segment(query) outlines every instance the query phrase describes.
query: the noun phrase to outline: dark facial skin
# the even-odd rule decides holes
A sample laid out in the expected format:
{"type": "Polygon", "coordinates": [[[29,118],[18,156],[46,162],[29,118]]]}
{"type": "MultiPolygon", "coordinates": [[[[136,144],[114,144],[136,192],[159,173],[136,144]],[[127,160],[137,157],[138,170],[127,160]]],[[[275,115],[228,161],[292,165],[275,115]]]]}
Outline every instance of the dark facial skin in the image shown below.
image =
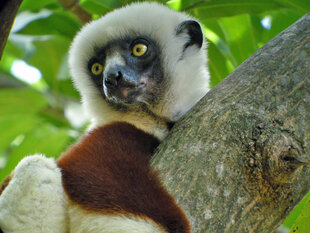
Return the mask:
{"type": "Polygon", "coordinates": [[[147,108],[147,105],[153,105],[157,103],[163,90],[163,72],[161,66],[160,56],[158,47],[150,38],[143,36],[137,37],[130,37],[113,41],[103,47],[96,50],[94,56],[89,60],[88,67],[89,73],[100,92],[107,102],[119,109],[125,109],[136,106],[147,108]],[[125,63],[120,62],[112,65],[106,64],[109,62],[109,58],[115,51],[120,55],[125,63]],[[136,44],[142,44],[147,48],[145,53],[140,56],[136,56],[133,51],[136,44]],[[94,63],[98,63],[103,66],[103,70],[96,76],[92,71],[94,63]]]}

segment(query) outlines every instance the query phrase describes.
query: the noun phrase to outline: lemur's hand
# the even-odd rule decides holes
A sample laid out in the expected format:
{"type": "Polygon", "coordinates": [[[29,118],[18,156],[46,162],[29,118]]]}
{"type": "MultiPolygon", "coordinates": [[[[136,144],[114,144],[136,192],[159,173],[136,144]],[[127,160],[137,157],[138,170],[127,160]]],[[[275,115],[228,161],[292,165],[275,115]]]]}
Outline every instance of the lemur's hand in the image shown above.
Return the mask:
{"type": "Polygon", "coordinates": [[[65,233],[67,229],[66,224],[66,219],[67,211],[65,198],[61,181],[61,173],[54,159],[47,158],[37,155],[24,158],[16,167],[12,174],[5,179],[0,188],[0,233],[4,233],[8,232],[13,233],[40,233],[38,232],[47,233],[65,233]]]}

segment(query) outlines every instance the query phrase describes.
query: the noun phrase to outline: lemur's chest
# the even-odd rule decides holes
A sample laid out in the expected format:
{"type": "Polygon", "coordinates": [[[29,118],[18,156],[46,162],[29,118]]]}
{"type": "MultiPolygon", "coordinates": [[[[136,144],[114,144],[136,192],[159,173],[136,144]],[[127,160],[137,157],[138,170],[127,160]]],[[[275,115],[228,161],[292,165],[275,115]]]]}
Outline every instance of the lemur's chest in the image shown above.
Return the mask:
{"type": "Polygon", "coordinates": [[[60,157],[57,162],[62,171],[62,180],[65,191],[70,201],[73,205],[72,209],[77,208],[81,211],[85,210],[90,214],[82,217],[85,218],[95,214],[94,220],[99,216],[105,217],[107,216],[141,221],[150,224],[151,229],[159,227],[160,231],[149,230],[152,232],[188,232],[189,225],[185,216],[181,209],[178,207],[173,198],[162,185],[156,173],[150,166],[150,160],[152,153],[159,143],[157,139],[131,125],[124,123],[114,123],[95,130],[83,137],[81,141],[60,157]]]}
{"type": "Polygon", "coordinates": [[[87,135],[77,144],[66,153],[61,156],[57,162],[59,167],[62,169],[63,185],[70,200],[88,209],[96,211],[103,211],[112,212],[121,210],[124,211],[143,213],[143,206],[138,204],[147,201],[152,193],[157,193],[160,187],[151,180],[156,176],[149,166],[149,162],[152,152],[158,144],[157,140],[132,126],[124,123],[116,123],[111,125],[97,129],[87,135]]]}

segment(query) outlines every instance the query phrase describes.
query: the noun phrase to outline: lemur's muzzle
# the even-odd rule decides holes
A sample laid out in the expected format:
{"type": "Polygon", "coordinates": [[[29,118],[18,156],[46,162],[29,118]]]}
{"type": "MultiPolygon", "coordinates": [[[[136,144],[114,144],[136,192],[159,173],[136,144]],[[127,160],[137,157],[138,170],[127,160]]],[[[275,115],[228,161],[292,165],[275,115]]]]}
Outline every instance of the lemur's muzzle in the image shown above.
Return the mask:
{"type": "Polygon", "coordinates": [[[137,95],[141,94],[142,90],[146,85],[145,79],[143,79],[132,70],[124,66],[116,65],[108,68],[104,73],[104,90],[107,97],[113,97],[121,100],[127,103],[133,103],[134,99],[137,95]]]}
{"type": "Polygon", "coordinates": [[[104,83],[107,88],[136,88],[143,83],[140,82],[140,78],[135,72],[131,70],[126,67],[118,66],[111,67],[107,70],[104,73],[104,83]]]}

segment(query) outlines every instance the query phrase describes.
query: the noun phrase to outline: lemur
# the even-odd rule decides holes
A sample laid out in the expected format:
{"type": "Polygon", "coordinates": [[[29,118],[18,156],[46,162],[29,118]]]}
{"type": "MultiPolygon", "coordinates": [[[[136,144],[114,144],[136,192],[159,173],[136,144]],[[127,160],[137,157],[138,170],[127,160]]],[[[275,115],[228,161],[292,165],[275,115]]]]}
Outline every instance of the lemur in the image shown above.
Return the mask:
{"type": "Polygon", "coordinates": [[[167,134],[172,125],[203,97],[209,89],[208,83],[209,75],[206,64],[206,43],[199,23],[187,14],[175,11],[156,3],[144,2],[134,4],[115,10],[84,26],[74,39],[69,52],[69,61],[70,71],[76,88],[81,93],[83,106],[91,118],[92,124],[90,131],[86,133],[78,143],[74,145],[57,160],[38,155],[29,156],[23,159],[2,185],[0,189],[0,227],[4,233],[12,232],[16,233],[20,232],[95,233],[190,233],[190,225],[184,213],[161,183],[156,172],[150,165],[151,155],[159,143],[167,134]]]}

